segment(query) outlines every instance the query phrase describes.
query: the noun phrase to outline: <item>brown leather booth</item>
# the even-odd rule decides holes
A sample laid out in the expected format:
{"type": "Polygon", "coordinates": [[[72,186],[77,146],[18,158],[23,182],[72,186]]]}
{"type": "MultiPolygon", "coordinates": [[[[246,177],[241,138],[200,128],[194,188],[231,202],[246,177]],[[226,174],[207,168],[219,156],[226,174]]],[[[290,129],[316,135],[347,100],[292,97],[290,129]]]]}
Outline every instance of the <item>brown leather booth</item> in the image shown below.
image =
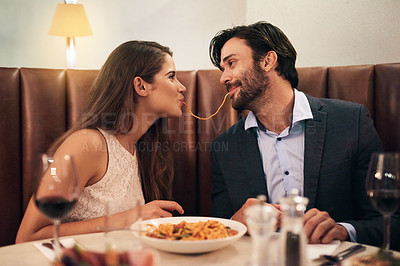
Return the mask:
{"type": "MultiPolygon", "coordinates": [[[[14,243],[19,224],[32,192],[32,185],[35,175],[34,159],[41,153],[46,151],[50,144],[80,118],[88,91],[98,71],[94,70],[72,70],[21,68],[0,68],[0,246],[14,243]]],[[[316,97],[337,98],[365,104],[369,110],[386,151],[400,151],[400,110],[398,106],[400,99],[400,63],[390,64],[333,67],[311,67],[298,69],[300,80],[298,89],[316,97]]],[[[182,118],[169,120],[168,132],[171,136],[171,147],[175,152],[176,175],[174,183],[174,198],[185,208],[185,215],[209,215],[211,203],[211,169],[209,151],[210,142],[247,113],[239,113],[233,110],[229,98],[218,114],[210,120],[200,121],[193,118],[185,108],[182,118]]],[[[177,77],[187,88],[186,101],[195,113],[201,116],[208,116],[215,112],[227,91],[219,82],[220,70],[199,70],[197,71],[178,71],[177,77]]]]}

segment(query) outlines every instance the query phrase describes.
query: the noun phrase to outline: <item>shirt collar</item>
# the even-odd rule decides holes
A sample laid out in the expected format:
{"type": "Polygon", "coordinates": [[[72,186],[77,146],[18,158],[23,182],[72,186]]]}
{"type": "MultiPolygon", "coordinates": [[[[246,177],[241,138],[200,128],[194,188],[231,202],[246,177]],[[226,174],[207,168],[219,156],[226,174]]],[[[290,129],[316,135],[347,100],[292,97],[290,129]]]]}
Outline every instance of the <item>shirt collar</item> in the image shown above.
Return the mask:
{"type": "MultiPolygon", "coordinates": [[[[297,90],[298,89],[293,89],[294,91],[294,99],[293,116],[292,123],[291,127],[292,127],[296,124],[304,120],[310,119],[314,118],[313,117],[309,103],[304,93],[297,90]]],[[[250,111],[246,118],[244,126],[245,130],[246,130],[253,127],[258,127],[257,119],[255,115],[252,111],[250,111]]]]}
{"type": "Polygon", "coordinates": [[[258,127],[257,121],[256,117],[252,111],[250,111],[247,116],[245,122],[244,126],[245,130],[246,130],[253,127],[258,127]]]}
{"type": "Polygon", "coordinates": [[[294,89],[295,99],[293,111],[293,115],[292,124],[293,126],[297,123],[301,121],[309,119],[313,119],[311,108],[306,96],[303,92],[301,92],[296,89],[294,89]]]}

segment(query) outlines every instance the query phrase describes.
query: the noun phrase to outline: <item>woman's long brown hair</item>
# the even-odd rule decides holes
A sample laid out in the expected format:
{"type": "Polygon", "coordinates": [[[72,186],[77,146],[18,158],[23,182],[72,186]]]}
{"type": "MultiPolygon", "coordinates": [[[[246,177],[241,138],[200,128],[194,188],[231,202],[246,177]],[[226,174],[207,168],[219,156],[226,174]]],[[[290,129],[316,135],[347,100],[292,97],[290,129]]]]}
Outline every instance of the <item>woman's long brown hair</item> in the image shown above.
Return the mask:
{"type": "MultiPolygon", "coordinates": [[[[133,83],[134,78],[138,76],[150,84],[154,81],[154,77],[161,69],[164,62],[164,57],[168,54],[172,56],[170,49],[155,42],[139,41],[129,41],[122,44],[112,52],[99,72],[90,90],[86,108],[81,120],[54,142],[48,153],[54,153],[61,144],[73,133],[81,129],[94,129],[99,128],[110,131],[114,134],[126,134],[131,130],[135,121],[134,110],[137,98],[133,83]]],[[[172,199],[172,182],[174,174],[172,152],[169,146],[169,139],[165,132],[167,125],[167,118],[159,118],[147,131],[136,144],[136,148],[139,168],[145,200],[149,201],[157,199],[172,199]]]]}

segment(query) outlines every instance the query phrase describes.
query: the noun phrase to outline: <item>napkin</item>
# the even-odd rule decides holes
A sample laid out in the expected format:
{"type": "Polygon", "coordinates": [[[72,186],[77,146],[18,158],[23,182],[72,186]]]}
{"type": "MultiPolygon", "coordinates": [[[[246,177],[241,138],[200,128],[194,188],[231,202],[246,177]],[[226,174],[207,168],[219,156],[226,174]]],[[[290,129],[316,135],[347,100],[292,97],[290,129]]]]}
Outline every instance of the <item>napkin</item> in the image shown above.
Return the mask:
{"type": "Polygon", "coordinates": [[[332,255],[337,248],[339,247],[340,243],[340,241],[338,240],[334,240],[336,241],[333,241],[329,244],[307,244],[307,252],[308,260],[312,260],[316,259],[320,257],[320,255],[332,255]]]}
{"type": "MultiPolygon", "coordinates": [[[[42,245],[42,243],[51,243],[49,239],[48,241],[35,242],[34,244],[38,250],[42,252],[50,261],[53,261],[55,258],[55,254],[54,250],[42,245]]],[[[75,244],[76,243],[74,239],[72,238],[68,238],[64,239],[60,239],[60,243],[65,247],[68,248],[72,248],[75,244]]]]}

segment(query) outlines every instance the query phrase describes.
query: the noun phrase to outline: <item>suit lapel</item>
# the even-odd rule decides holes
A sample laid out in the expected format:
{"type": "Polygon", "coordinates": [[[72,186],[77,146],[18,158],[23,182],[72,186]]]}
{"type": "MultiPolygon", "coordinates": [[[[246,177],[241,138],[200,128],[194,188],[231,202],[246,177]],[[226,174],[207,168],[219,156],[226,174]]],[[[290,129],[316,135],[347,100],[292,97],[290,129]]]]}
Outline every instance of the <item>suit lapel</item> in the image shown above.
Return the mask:
{"type": "Polygon", "coordinates": [[[314,118],[311,120],[307,120],[305,124],[305,133],[304,178],[304,196],[309,199],[309,203],[307,209],[315,208],[315,204],[317,192],[319,175],[321,165],[324,142],[326,127],[326,113],[321,111],[321,105],[318,99],[306,95],[309,101],[312,112],[314,118]]]}
{"type": "Polygon", "coordinates": [[[243,189],[248,193],[247,197],[255,197],[261,194],[266,195],[268,200],[267,190],[265,178],[262,161],[259,150],[257,138],[257,134],[255,128],[253,128],[243,132],[240,136],[239,146],[239,150],[243,164],[238,167],[243,167],[245,168],[247,184],[242,184],[244,185],[243,189]]]}

